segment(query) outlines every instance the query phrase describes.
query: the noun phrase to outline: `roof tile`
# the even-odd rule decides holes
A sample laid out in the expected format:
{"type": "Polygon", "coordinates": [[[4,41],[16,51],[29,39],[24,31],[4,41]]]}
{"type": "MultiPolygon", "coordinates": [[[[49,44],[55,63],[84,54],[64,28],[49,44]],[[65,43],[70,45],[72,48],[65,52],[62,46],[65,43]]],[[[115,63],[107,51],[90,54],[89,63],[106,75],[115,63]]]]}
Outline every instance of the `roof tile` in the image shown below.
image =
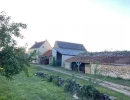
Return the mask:
{"type": "Polygon", "coordinates": [[[49,50],[43,54],[43,56],[47,56],[48,57],[52,56],[52,50],[49,50]]]}
{"type": "Polygon", "coordinates": [[[83,44],[71,43],[69,42],[57,41],[57,44],[59,48],[67,49],[80,50],[86,51],[85,46],[84,48],[83,44]]]}
{"type": "Polygon", "coordinates": [[[45,41],[41,41],[43,42],[37,42],[29,49],[38,48],[39,48],[43,45],[45,41]]]}
{"type": "Polygon", "coordinates": [[[70,58],[65,61],[68,62],[74,62],[89,63],[97,63],[98,62],[104,64],[130,64],[130,56],[98,56],[94,57],[93,55],[93,57],[87,56],[77,56],[70,58]]]}

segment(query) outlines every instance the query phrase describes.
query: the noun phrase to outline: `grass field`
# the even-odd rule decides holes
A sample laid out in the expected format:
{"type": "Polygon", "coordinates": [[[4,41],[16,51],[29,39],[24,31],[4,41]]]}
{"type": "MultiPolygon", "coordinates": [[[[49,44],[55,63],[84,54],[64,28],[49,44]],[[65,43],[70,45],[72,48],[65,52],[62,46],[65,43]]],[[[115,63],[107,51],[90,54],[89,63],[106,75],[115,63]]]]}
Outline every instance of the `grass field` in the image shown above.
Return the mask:
{"type": "MultiPolygon", "coordinates": [[[[65,93],[63,90],[63,88],[55,86],[53,83],[50,83],[44,80],[43,79],[36,76],[34,74],[38,71],[50,74],[57,75],[58,75],[64,78],[70,78],[70,76],[59,73],[54,72],[46,70],[43,70],[37,67],[30,67],[29,70],[29,77],[26,77],[26,76],[23,72],[20,74],[16,76],[15,76],[13,81],[9,81],[5,79],[5,77],[0,76],[0,100],[73,100],[71,95],[69,93],[65,93]]],[[[99,86],[95,87],[100,90],[100,91],[109,95],[114,96],[118,99],[116,100],[130,100],[130,97],[128,97],[120,93],[115,92],[105,88],[99,86]]],[[[80,79],[77,79],[78,82],[82,84],[88,85],[90,83],[80,79]]]]}
{"type": "Polygon", "coordinates": [[[71,100],[72,96],[67,93],[64,92],[62,88],[56,86],[51,83],[49,83],[46,81],[41,81],[42,79],[34,75],[34,74],[36,71],[36,69],[34,68],[29,68],[29,71],[30,77],[25,77],[27,76],[23,73],[22,73],[19,75],[15,77],[13,81],[9,81],[5,79],[5,77],[0,76],[0,100],[71,100]]]}

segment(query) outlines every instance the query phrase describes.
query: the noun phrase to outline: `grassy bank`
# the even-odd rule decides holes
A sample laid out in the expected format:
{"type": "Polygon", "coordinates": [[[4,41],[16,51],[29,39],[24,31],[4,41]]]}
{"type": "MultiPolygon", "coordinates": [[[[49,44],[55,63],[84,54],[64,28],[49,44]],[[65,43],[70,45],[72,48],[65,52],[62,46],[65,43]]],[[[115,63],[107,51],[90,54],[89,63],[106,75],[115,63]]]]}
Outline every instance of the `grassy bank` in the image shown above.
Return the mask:
{"type": "Polygon", "coordinates": [[[42,81],[42,79],[34,75],[34,74],[36,71],[36,69],[34,68],[29,68],[29,75],[31,76],[27,77],[24,73],[22,73],[19,75],[15,77],[13,81],[9,81],[5,79],[5,77],[0,76],[0,100],[71,100],[72,98],[72,96],[67,93],[64,92],[62,88],[56,86],[51,83],[49,83],[46,81],[42,81]]]}
{"type": "MultiPolygon", "coordinates": [[[[69,93],[65,93],[63,90],[63,88],[55,86],[53,83],[50,83],[41,78],[34,75],[35,73],[40,71],[41,72],[48,73],[46,74],[58,75],[66,79],[69,78],[70,78],[70,76],[59,73],[53,72],[54,71],[44,70],[38,67],[34,67],[34,66],[29,68],[29,77],[25,77],[27,76],[23,73],[19,74],[20,75],[15,76],[13,81],[9,81],[5,79],[5,77],[0,76],[0,100],[73,100],[71,95],[69,93]]],[[[117,98],[117,100],[130,100],[130,97],[128,97],[120,93],[104,88],[100,86],[95,87],[100,91],[107,94],[111,96],[113,96],[117,98]]],[[[85,81],[81,79],[75,79],[81,84],[89,85],[90,83],[85,81]]]]}

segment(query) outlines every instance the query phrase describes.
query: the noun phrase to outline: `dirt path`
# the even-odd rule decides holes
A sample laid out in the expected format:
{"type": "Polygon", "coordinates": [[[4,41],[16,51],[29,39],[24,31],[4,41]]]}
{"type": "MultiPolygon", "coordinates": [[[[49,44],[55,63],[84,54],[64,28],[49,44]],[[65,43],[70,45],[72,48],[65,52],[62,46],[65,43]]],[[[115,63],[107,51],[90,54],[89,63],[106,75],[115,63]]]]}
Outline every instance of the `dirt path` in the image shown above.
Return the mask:
{"type": "MultiPolygon", "coordinates": [[[[106,81],[101,82],[103,83],[99,83],[100,86],[104,86],[102,87],[108,88],[115,91],[125,94],[125,95],[130,96],[130,87],[125,86],[121,85],[106,81]]],[[[72,75],[72,73],[70,72],[65,71],[58,69],[47,66],[41,65],[34,65],[37,66],[41,68],[53,71],[68,75],[72,75]]],[[[75,74],[75,77],[88,81],[88,77],[84,75],[77,74],[76,76],[75,74]]]]}

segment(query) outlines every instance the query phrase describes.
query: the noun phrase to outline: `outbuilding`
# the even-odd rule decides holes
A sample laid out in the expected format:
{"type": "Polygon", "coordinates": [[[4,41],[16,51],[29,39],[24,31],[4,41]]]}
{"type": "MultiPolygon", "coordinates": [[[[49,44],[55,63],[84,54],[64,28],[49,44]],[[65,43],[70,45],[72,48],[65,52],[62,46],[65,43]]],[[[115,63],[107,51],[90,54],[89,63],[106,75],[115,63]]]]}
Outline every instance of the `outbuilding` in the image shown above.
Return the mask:
{"type": "Polygon", "coordinates": [[[90,73],[90,70],[93,75],[94,73],[94,69],[97,64],[99,64],[97,68],[99,70],[100,70],[102,75],[116,77],[120,77],[126,79],[130,79],[130,56],[95,56],[97,57],[93,56],[94,57],[86,56],[74,56],[76,57],[72,57],[66,60],[65,63],[65,67],[66,69],[80,71],[84,73],[90,73]]]}
{"type": "Polygon", "coordinates": [[[65,60],[69,58],[73,57],[81,53],[87,52],[86,51],[86,50],[84,46],[82,45],[84,44],[73,43],[60,41],[56,41],[54,46],[52,50],[52,54],[56,61],[56,65],[59,66],[60,66],[64,67],[65,65],[65,60]]]}

